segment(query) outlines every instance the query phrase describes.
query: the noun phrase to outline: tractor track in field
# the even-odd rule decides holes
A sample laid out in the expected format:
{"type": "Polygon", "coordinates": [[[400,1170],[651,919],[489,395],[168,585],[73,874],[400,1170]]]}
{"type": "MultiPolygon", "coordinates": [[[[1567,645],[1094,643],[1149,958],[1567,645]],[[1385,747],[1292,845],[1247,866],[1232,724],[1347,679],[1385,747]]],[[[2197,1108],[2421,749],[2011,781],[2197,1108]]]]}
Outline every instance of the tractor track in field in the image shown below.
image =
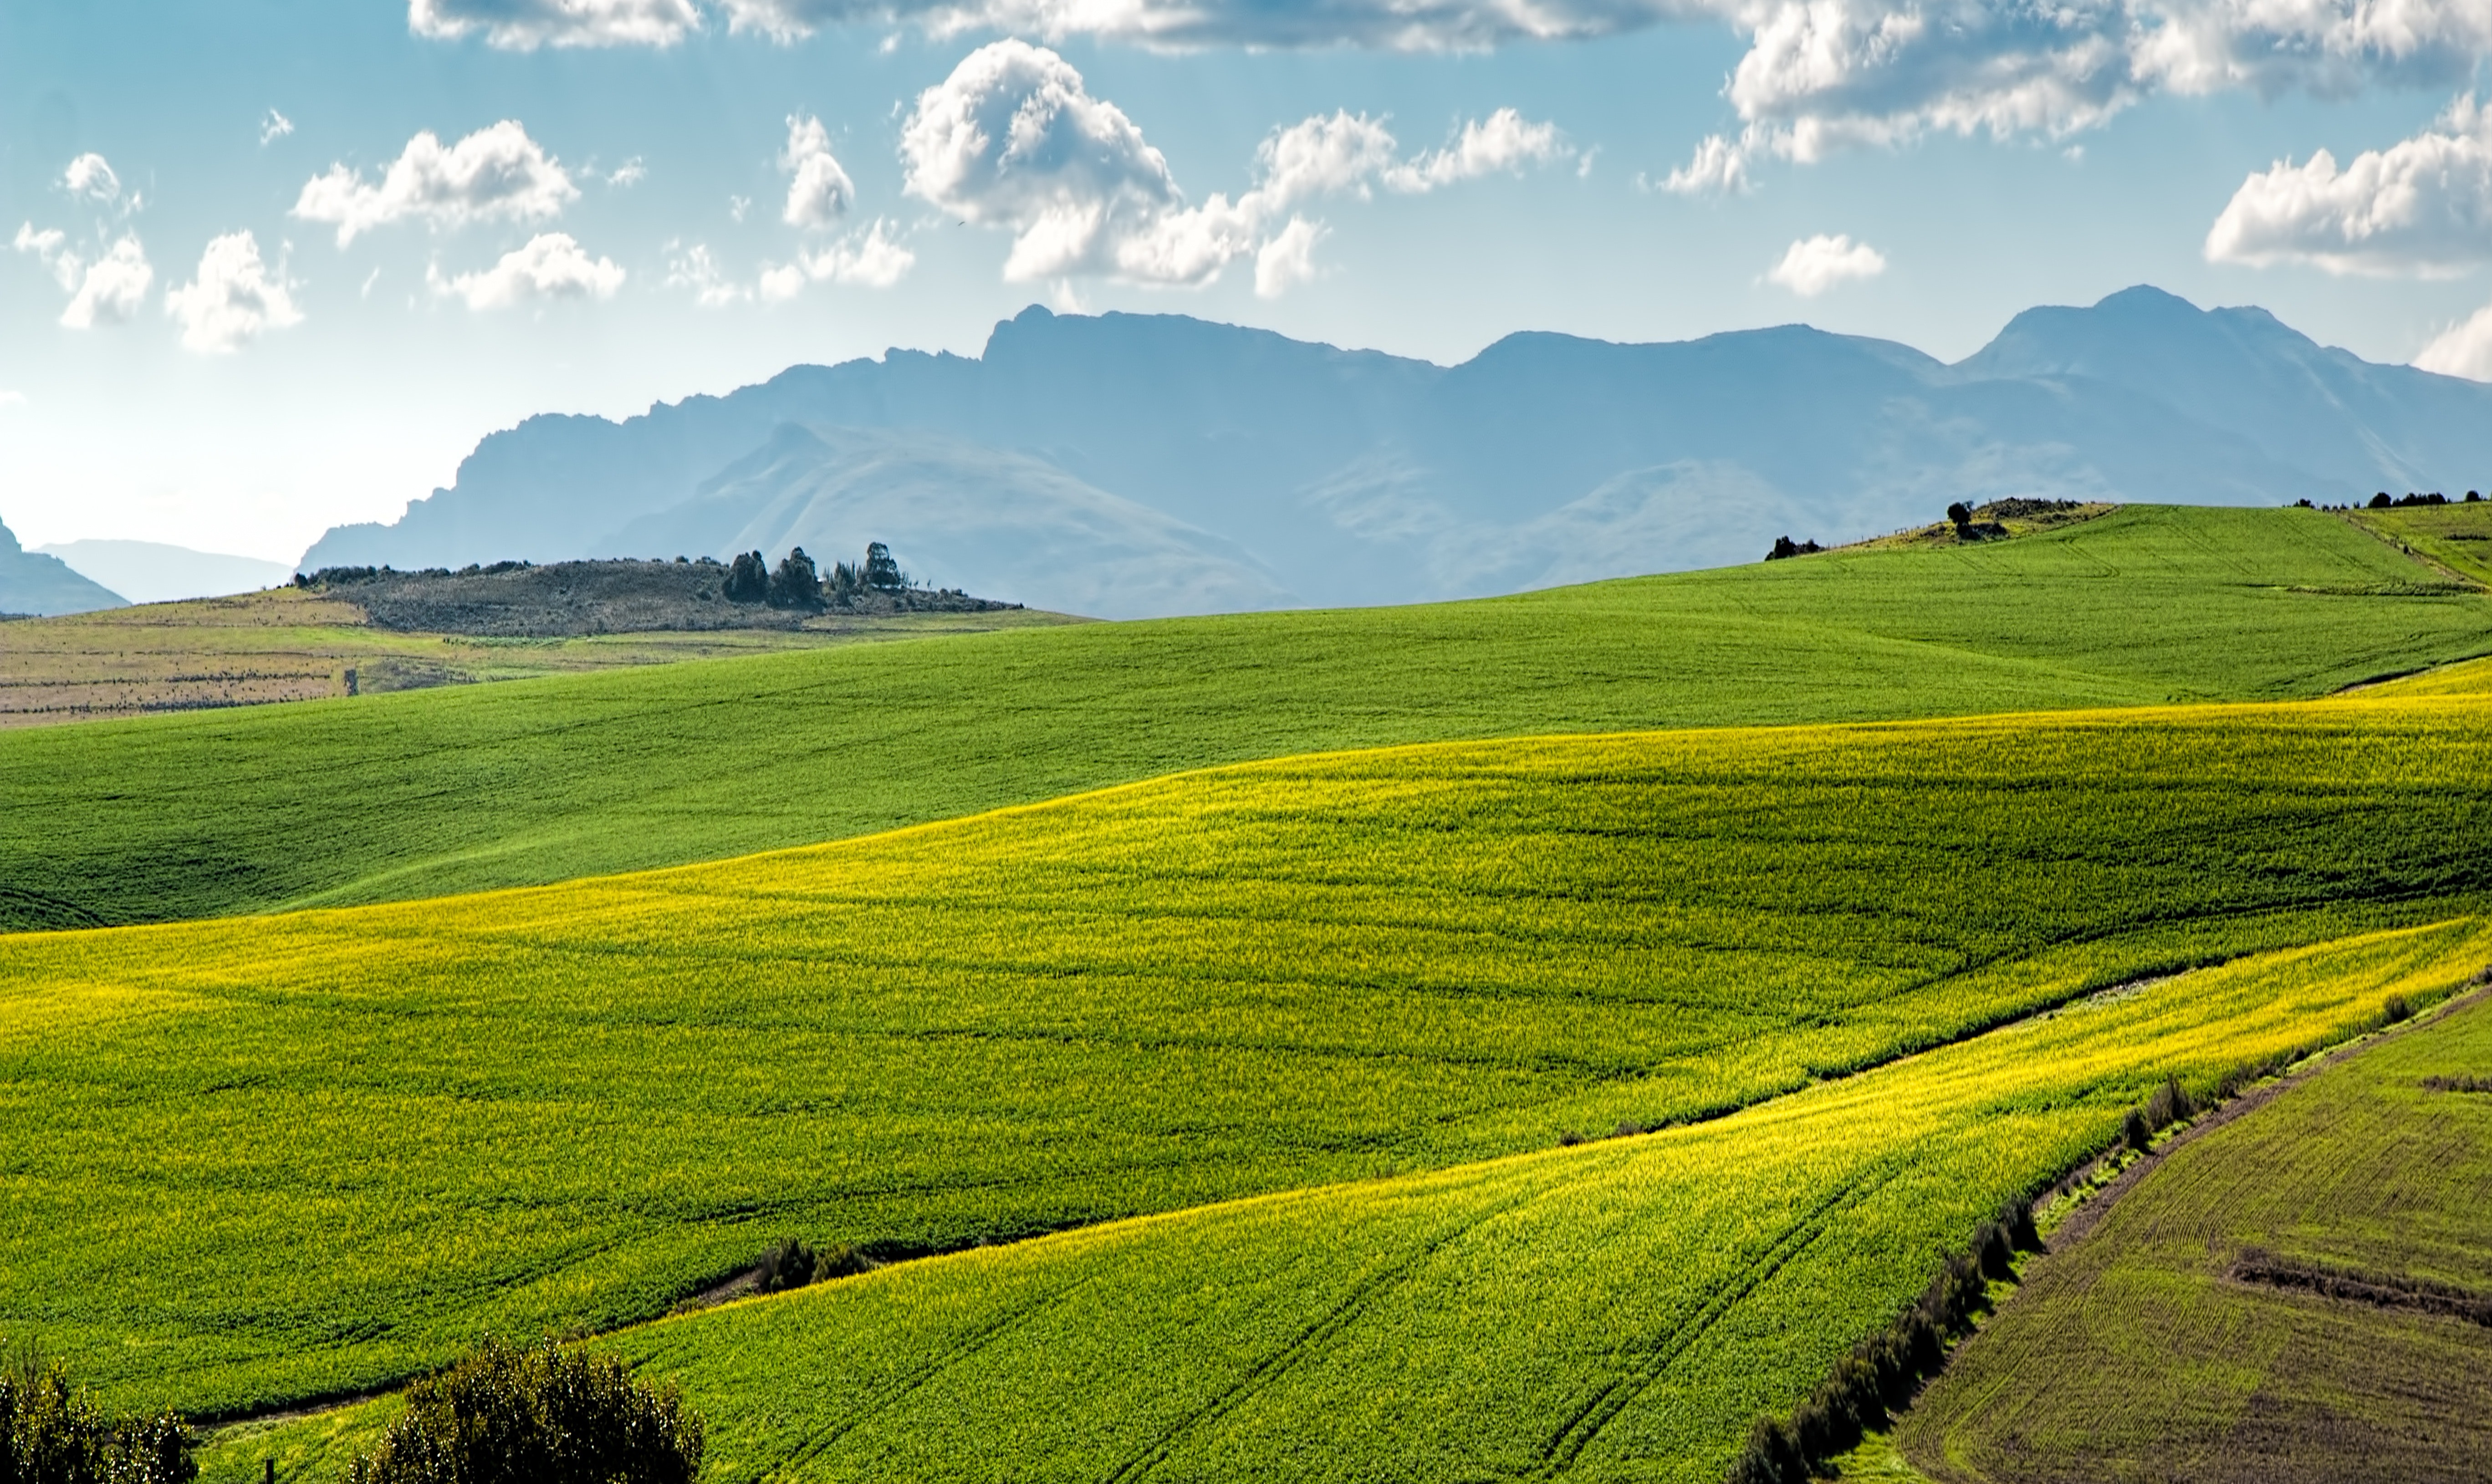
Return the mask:
{"type": "Polygon", "coordinates": [[[1893,1177],[1894,1169],[1870,1172],[1844,1183],[1785,1230],[1742,1274],[1744,1281],[1714,1291],[1690,1317],[1648,1347],[1640,1363],[1593,1393],[1541,1446],[1540,1477],[1554,1477],[1571,1470],[1593,1440],[1738,1303],[1764,1286],[1823,1234],[1834,1213],[1893,1177]]]}
{"type": "Polygon", "coordinates": [[[1528,1192],[1444,1232],[1403,1259],[1359,1281],[1330,1310],[1301,1328],[1295,1337],[1250,1366],[1237,1381],[1179,1419],[1105,1477],[1105,1484],[1119,1484],[1144,1476],[1169,1459],[1174,1444],[1188,1433],[1235,1410],[1313,1355],[1352,1324],[1380,1296],[1399,1287],[1439,1251],[1539,1197],[1540,1192],[1528,1192]]]}

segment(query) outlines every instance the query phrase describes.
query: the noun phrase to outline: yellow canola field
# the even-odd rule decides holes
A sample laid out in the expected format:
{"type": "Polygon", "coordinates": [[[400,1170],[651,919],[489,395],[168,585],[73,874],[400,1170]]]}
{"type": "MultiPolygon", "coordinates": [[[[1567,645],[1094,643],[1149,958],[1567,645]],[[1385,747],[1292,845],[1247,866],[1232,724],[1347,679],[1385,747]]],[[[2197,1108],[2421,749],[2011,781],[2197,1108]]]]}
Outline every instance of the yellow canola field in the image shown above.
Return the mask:
{"type": "Polygon", "coordinates": [[[0,1331],[38,1337],[122,1401],[222,1412],[386,1384],[437,1362],[480,1332],[609,1327],[658,1315],[786,1234],[898,1254],[937,1251],[1329,1182],[1438,1169],[1747,1106],[2146,974],[2476,911],[2492,877],[2492,701],[2463,698],[1990,718],[1958,723],[1551,738],[1320,756],[1201,773],[881,837],[674,871],[420,903],[153,928],[0,937],[0,1331]]]}

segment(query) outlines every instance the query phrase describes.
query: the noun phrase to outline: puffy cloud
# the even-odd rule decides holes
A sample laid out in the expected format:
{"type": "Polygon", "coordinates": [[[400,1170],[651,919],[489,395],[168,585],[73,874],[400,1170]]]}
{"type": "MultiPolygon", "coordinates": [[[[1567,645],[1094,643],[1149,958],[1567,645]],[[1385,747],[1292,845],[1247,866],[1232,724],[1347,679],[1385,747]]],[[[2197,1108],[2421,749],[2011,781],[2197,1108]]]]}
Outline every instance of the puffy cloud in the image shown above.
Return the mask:
{"type": "Polygon", "coordinates": [[[2412,364],[2422,370],[2492,383],[2492,306],[2488,306],[2434,339],[2412,364]]]}
{"type": "Polygon", "coordinates": [[[37,256],[72,299],[58,319],[64,327],[83,329],[128,322],[141,307],[155,277],[138,237],[126,233],[90,261],[69,248],[66,234],[58,229],[36,230],[23,223],[12,242],[17,252],[37,256]]]}
{"type": "Polygon", "coordinates": [[[501,49],[531,50],[541,46],[672,45],[700,23],[694,0],[409,0],[409,29],[416,35],[438,39],[458,39],[481,30],[488,45],[501,49]]]}
{"type": "Polygon", "coordinates": [[[895,285],[914,265],[915,253],[890,238],[888,224],[878,218],[863,236],[854,236],[802,259],[807,275],[816,281],[881,288],[895,285]]]}
{"type": "Polygon", "coordinates": [[[781,168],[792,175],[783,218],[790,225],[819,229],[834,224],[853,205],[855,193],[852,181],[831,153],[827,132],[817,118],[799,119],[792,115],[787,118],[788,139],[779,161],[781,168]]]}
{"type": "Polygon", "coordinates": [[[1701,141],[1689,163],[1671,171],[1661,184],[1661,189],[1678,194],[1731,193],[1750,189],[1747,150],[1717,134],[1701,141]]]}
{"type": "Polygon", "coordinates": [[[121,182],[104,156],[91,152],[79,155],[65,169],[61,185],[72,196],[102,205],[116,201],[121,193],[121,182]]]}
{"type": "Polygon", "coordinates": [[[2096,126],[2147,97],[2248,88],[2270,95],[2296,88],[2332,97],[2376,84],[2410,85],[2464,76],[2492,50],[2492,0],[2059,0],[2039,6],[2015,0],[1710,0],[1749,44],[1725,91],[1744,124],[1736,140],[1709,136],[1667,186],[1687,193],[1737,189],[1758,156],[1809,162],[1847,144],[1892,145],[1931,133],[2060,137],[2096,126]]]}
{"type": "Polygon", "coordinates": [[[2280,262],[2310,262],[2335,274],[2448,273],[2492,258],[2492,113],[2463,97],[2428,130],[2385,150],[2364,152],[2341,169],[2324,148],[2299,167],[2287,161],[2247,178],[2213,223],[2204,247],[2208,260],[2263,265],[2280,262]]]}
{"type": "Polygon", "coordinates": [[[205,248],[194,282],[166,290],[165,311],[183,323],[182,343],[191,350],[211,354],[232,353],[269,330],[292,326],[303,319],[282,269],[272,277],[263,261],[253,233],[244,230],[215,237],[205,248]]]}
{"type": "Polygon", "coordinates": [[[1467,122],[1452,144],[1385,172],[1386,183],[1399,191],[1421,192],[1496,173],[1518,173],[1528,164],[1550,163],[1572,155],[1553,123],[1526,121],[1512,106],[1496,110],[1488,119],[1467,122]]]}
{"type": "Polygon", "coordinates": [[[571,298],[610,299],[621,287],[627,272],[608,258],[592,258],[568,233],[540,233],[521,247],[503,255],[491,269],[460,275],[446,281],[431,278],[435,293],[460,297],[474,311],[510,308],[530,300],[571,298]]]}
{"type": "Polygon", "coordinates": [[[916,254],[894,239],[889,223],[879,218],[868,227],[817,252],[801,253],[793,263],[764,267],[756,283],[756,292],[764,301],[781,302],[796,297],[810,282],[820,282],[876,288],[892,287],[913,268],[916,254]]]}
{"type": "Polygon", "coordinates": [[[967,223],[998,226],[1015,234],[1004,276],[1015,282],[1096,274],[1145,283],[1200,284],[1244,254],[1259,255],[1259,282],[1279,289],[1308,272],[1317,227],[1303,224],[1263,273],[1260,257],[1296,205],[1320,194],[1369,193],[1373,184],[1412,192],[1554,156],[1562,149],[1551,126],[1528,123],[1509,109],[1467,126],[1449,147],[1405,162],[1381,122],[1341,111],[1275,131],[1258,150],[1255,186],[1233,200],[1222,193],[1188,206],[1164,159],[1114,104],[1089,96],[1079,73],[1054,51],[1008,40],[974,50],[942,84],[925,90],[903,129],[905,190],[967,223]]]}
{"type": "Polygon", "coordinates": [[[294,132],[295,126],[287,117],[273,106],[266,111],[259,134],[259,143],[264,147],[278,138],[289,135],[294,132]]]}
{"type": "Polygon", "coordinates": [[[79,285],[58,321],[69,328],[88,328],[101,324],[119,324],[131,320],[142,306],[155,275],[135,235],[125,234],[96,260],[85,265],[79,285]]]}
{"type": "Polygon", "coordinates": [[[1884,256],[1864,243],[1855,243],[1846,235],[1817,235],[1793,242],[1780,261],[1766,273],[1766,279],[1802,297],[1815,297],[1847,281],[1873,279],[1883,273],[1887,265],[1884,256]]]}
{"type": "Polygon", "coordinates": [[[531,221],[555,217],[580,193],[557,161],[546,153],[517,121],[505,120],[469,134],[446,149],[430,130],[415,134],[376,186],[365,183],[360,172],[341,163],[304,185],[292,213],[299,219],[336,224],[340,248],[372,228],[409,219],[422,219],[436,227],[457,227],[475,221],[503,220],[531,221]]]}
{"type": "Polygon", "coordinates": [[[1257,252],[1255,285],[1259,297],[1277,298],[1296,283],[1311,281],[1319,274],[1313,259],[1314,248],[1329,230],[1305,219],[1294,217],[1257,252]]]}

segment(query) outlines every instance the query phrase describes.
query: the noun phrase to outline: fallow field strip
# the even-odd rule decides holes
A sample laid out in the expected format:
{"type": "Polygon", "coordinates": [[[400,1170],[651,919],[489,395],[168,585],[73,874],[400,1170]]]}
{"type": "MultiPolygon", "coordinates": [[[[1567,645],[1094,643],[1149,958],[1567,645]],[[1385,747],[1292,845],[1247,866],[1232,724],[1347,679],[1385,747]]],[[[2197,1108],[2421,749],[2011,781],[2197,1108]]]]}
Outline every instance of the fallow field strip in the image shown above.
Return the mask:
{"type": "Polygon", "coordinates": [[[1995,1321],[1964,1349],[1898,1431],[1909,1457],[1941,1480],[2059,1484],[2150,1476],[2191,1484],[2385,1478],[2445,1484],[2479,1479],[2492,1453],[2492,1098],[2433,1085],[2492,1073],[2492,1001],[2478,1001],[2327,1069],[2250,1113],[2175,1150],[2081,1241],[2036,1265],[1995,1321]]]}
{"type": "MultiPolygon", "coordinates": [[[[2348,1034],[2398,994],[2428,1005],[2492,958],[2492,928],[2478,918],[2388,932],[2252,957],[2096,998],[1855,1077],[1825,1082],[1719,1121],[1449,1170],[1268,1197],[919,1262],[624,1332],[608,1342],[650,1377],[675,1380],[711,1414],[714,1477],[724,1481],[987,1481],[1004,1458],[1015,1480],[1639,1480],[1715,1484],[1756,1413],[1789,1409],[1858,1337],[1884,1323],[1985,1216],[2115,1137],[2123,1110],[2166,1075],[2207,1086],[2232,1065],[2348,1034]]],[[[246,1484],[258,1458],[278,1458],[283,1478],[328,1478],[385,1405],[237,1439],[211,1460],[209,1484],[246,1484]]]]}
{"type": "Polygon", "coordinates": [[[1230,761],[1315,751],[1450,739],[1705,726],[1802,724],[2179,701],[2304,697],[2492,650],[2492,597],[2457,586],[2336,517],[2311,511],[2129,507],[2074,526],[1962,549],[1852,552],[1423,608],[1249,615],[985,634],[319,702],[0,732],[0,930],[121,924],[439,895],[685,863],[858,835],[1230,761]]]}
{"type": "Polygon", "coordinates": [[[479,1332],[604,1327],[649,1317],[747,1262],[776,1235],[935,1251],[1312,1184],[1435,1169],[1552,1145],[1564,1135],[1710,1115],[1935,1046],[2139,975],[2476,911],[2492,886],[2492,698],[2462,697],[2062,714],[1875,727],[1699,731],[1444,745],[1245,764],[802,851],[501,894],[185,925],[0,936],[0,1103],[13,1135],[0,1191],[0,1328],[35,1334],[126,1402],[228,1412],[382,1384],[432,1364],[479,1332]]]}

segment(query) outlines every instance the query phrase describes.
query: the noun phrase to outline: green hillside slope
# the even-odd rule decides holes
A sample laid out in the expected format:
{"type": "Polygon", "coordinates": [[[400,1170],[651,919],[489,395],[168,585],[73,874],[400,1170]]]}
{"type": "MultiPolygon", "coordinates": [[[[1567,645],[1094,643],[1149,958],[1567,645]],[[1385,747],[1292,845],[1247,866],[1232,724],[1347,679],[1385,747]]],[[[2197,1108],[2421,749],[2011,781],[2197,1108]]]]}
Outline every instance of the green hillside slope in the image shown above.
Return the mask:
{"type": "Polygon", "coordinates": [[[716,858],[940,818],[1220,761],[1333,748],[1556,731],[1866,719],[2203,698],[2297,697],[2492,649],[2492,597],[2455,588],[2385,543],[2320,512],[2140,508],[1994,547],[1849,553],[1438,607],[1085,626],[0,735],[0,929],[154,921],[306,905],[401,899],[716,858]]]}
{"type": "MultiPolygon", "coordinates": [[[[726,1481],[1233,1481],[1586,1479],[1716,1484],[1754,1415],[1788,1410],[1849,1348],[1905,1305],[1984,1217],[2115,1136],[2123,1110],[2164,1074],[2209,1083],[2235,1063],[2347,1033],[2393,994],[2436,998],[2492,955],[2492,926],[2468,920],[2256,957],[2072,1008],[1711,1123],[1443,1172],[1261,1199],[918,1263],[625,1333],[609,1343],[651,1377],[675,1380],[711,1420],[711,1478],[726,1481]]],[[[281,1457],[290,1477],[332,1478],[385,1406],[235,1439],[211,1459],[210,1479],[249,1480],[259,1457],[281,1457]]]]}
{"type": "Polygon", "coordinates": [[[749,1261],[775,1235],[938,1249],[1251,1194],[1547,1148],[1567,1133],[1687,1119],[1884,1060],[2150,970],[2473,909],[2492,881],[2492,699],[2480,697],[2040,716],[1854,728],[1739,729],[1440,746],[1252,764],[796,852],[558,887],[268,918],[0,938],[0,1097],[11,1138],[0,1184],[0,1331],[33,1331],[120,1396],[222,1410],[366,1385],[428,1365],[472,1334],[643,1319],[749,1261]]]}
{"type": "Polygon", "coordinates": [[[1900,1430],[1907,1453],[1941,1479],[2048,1484],[2150,1477],[2190,1484],[2256,1478],[2288,1484],[2369,1478],[2456,1484],[2482,1478],[2492,1452],[2492,1003],[2479,1002],[2370,1049],[2173,1153],[2071,1250],[2038,1265],[1994,1324],[1963,1350],[1900,1430]],[[2432,1085],[2433,1078],[2481,1084],[2474,1092],[2432,1085]]]}

